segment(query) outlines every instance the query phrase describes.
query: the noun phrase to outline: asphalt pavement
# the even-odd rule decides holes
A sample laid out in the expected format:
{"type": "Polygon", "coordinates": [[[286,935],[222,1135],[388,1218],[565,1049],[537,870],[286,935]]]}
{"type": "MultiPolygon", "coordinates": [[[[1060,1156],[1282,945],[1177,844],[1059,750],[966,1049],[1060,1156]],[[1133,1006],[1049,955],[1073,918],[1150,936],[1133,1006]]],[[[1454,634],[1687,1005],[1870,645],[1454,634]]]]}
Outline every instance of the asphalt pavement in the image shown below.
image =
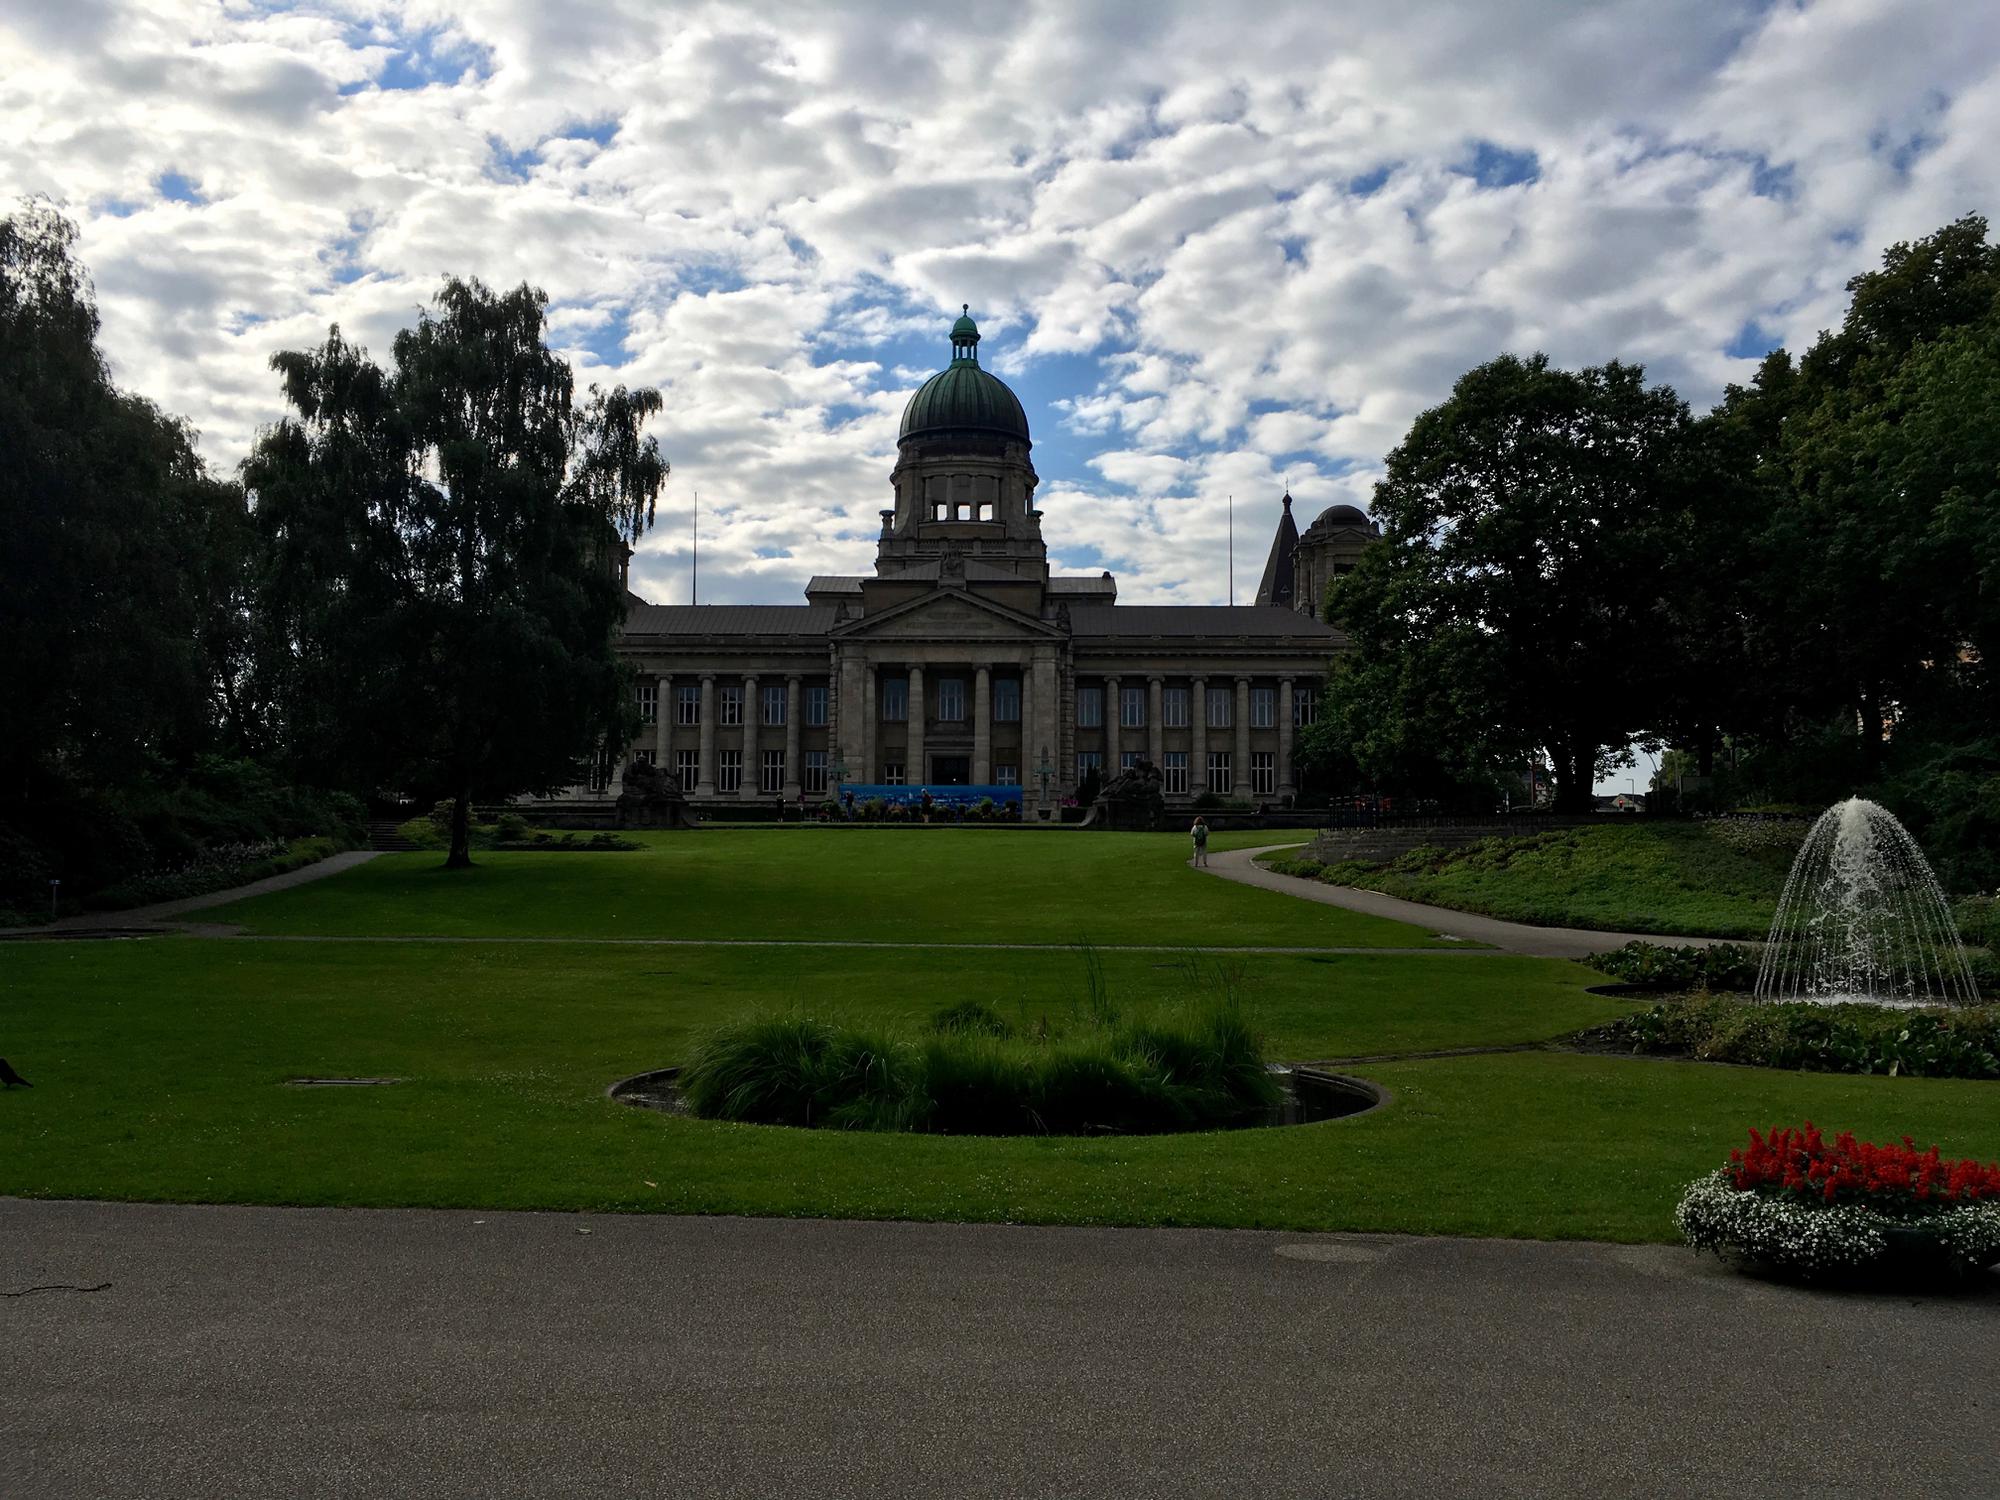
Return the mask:
{"type": "Polygon", "coordinates": [[[1954,1298],[1816,1293],[1748,1278],[1676,1248],[1196,1230],[1112,1230],[627,1216],[210,1207],[0,1200],[0,1496],[1067,1496],[1991,1496],[2000,1492],[1992,1435],[2000,1337],[2000,1277],[1954,1298]]]}

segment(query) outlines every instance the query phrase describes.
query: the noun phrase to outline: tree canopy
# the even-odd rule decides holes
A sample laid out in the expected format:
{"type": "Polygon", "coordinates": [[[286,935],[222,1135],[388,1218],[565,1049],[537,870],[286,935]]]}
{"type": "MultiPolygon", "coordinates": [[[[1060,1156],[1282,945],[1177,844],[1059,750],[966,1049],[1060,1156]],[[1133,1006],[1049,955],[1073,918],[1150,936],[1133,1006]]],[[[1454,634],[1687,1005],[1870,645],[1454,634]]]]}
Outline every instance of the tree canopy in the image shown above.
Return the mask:
{"type": "Polygon", "coordinates": [[[388,371],[332,329],[322,347],[274,357],[293,414],[264,433],[244,469],[266,555],[257,611],[280,641],[277,697],[292,746],[323,775],[451,798],[454,805],[451,865],[467,864],[470,804],[577,781],[590,757],[630,732],[628,692],[612,641],[624,608],[623,555],[649,524],[668,467],[641,425],[662,407],[657,391],[593,390],[579,407],[568,367],[543,344],[544,294],[524,285],[504,294],[455,277],[442,284],[436,306],[396,338],[388,371]]]}

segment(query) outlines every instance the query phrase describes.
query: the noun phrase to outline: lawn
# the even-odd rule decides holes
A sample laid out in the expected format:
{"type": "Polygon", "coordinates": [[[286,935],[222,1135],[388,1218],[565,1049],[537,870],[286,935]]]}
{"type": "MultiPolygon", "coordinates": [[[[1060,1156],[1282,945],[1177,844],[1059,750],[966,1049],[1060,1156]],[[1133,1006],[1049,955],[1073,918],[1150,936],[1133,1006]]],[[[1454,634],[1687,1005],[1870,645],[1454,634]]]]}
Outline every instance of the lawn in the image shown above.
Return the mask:
{"type": "Polygon", "coordinates": [[[203,917],[271,934],[766,939],[948,943],[1067,943],[1338,947],[1448,946],[1420,929],[1236,884],[1190,869],[1181,835],[948,828],[899,830],[774,826],[640,836],[646,847],[631,853],[496,853],[482,855],[472,871],[446,871],[437,852],[385,855],[338,879],[214,909],[203,917]]]}
{"type": "MultiPolygon", "coordinates": [[[[37,1086],[0,1095],[0,1194],[273,1203],[599,1209],[1068,1223],[1225,1225],[1664,1240],[1679,1185],[1716,1163],[1748,1125],[1800,1120],[1943,1143],[1950,1152],[2000,1156],[2000,1086],[1984,1083],[1812,1075],[1537,1050],[1355,1064],[1395,1096],[1371,1115],[1305,1127],[1161,1137],[983,1139],[798,1131],[673,1118],[612,1103],[603,1091],[616,1078],[676,1061],[702,1027],[779,1005],[915,1028],[939,1006],[976,996],[1015,1020],[1067,1013],[1087,992],[1084,956],[1063,950],[701,946],[174,937],[140,942],[36,942],[0,947],[0,1048],[37,1086]],[[404,1080],[384,1088],[295,1089],[283,1080],[300,1075],[384,1075],[404,1080]]],[[[1490,954],[1099,952],[1110,997],[1128,1008],[1172,1004],[1227,980],[1249,998],[1277,1057],[1313,1059],[1537,1042],[1607,1019],[1626,1003],[1586,993],[1596,976],[1566,963],[1490,954]]],[[[1095,903],[1103,932],[1152,923],[1155,938],[1196,940],[1234,929],[1200,891],[1239,889],[1183,870],[1178,842],[1128,835],[1040,836],[1043,887],[1072,890],[1119,871],[1095,903]],[[1186,877],[1185,919],[1162,934],[1144,904],[1186,877]]],[[[845,847],[903,902],[923,883],[904,863],[942,879],[941,851],[956,832],[816,847],[749,830],[715,837],[742,901],[778,902],[804,867],[819,894],[838,887],[845,847]]],[[[690,872],[663,854],[494,856],[491,870],[540,869],[540,878],[505,888],[527,935],[541,910],[583,921],[589,892],[638,888],[647,901],[667,901],[690,872]],[[604,884],[590,866],[654,872],[604,884]]],[[[397,920],[396,897],[365,879],[382,862],[261,904],[297,926],[397,920]]],[[[750,928],[758,915],[688,894],[708,922],[750,928]]],[[[960,844],[986,890],[999,844],[960,844]]],[[[430,886],[419,916],[471,923],[430,886]]],[[[1021,903],[1054,938],[1060,923],[1038,899],[1021,903]]],[[[850,937],[883,935],[862,907],[850,937]]]]}
{"type": "Polygon", "coordinates": [[[1327,878],[1412,900],[1529,923],[1605,930],[1760,939],[1768,932],[1803,826],[1732,827],[1722,823],[1634,822],[1627,825],[1600,825],[1514,838],[1494,838],[1452,851],[1419,851],[1382,867],[1331,866],[1327,878]]]}

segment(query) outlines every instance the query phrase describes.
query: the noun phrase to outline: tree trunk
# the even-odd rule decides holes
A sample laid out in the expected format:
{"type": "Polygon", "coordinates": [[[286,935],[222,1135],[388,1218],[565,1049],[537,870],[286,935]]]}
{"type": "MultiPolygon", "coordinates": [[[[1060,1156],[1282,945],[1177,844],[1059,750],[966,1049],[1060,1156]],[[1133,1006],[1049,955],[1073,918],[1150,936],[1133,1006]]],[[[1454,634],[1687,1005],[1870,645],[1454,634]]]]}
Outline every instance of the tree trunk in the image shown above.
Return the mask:
{"type": "Polygon", "coordinates": [[[1884,741],[1884,717],[1879,697],[1864,691],[1860,696],[1859,710],[1861,725],[1861,748],[1863,765],[1867,774],[1872,776],[1880,764],[1884,741]]]}
{"type": "Polygon", "coordinates": [[[1697,766],[1699,775],[1703,778],[1708,778],[1713,776],[1717,735],[1712,727],[1703,727],[1699,733],[1697,766]]]}
{"type": "Polygon", "coordinates": [[[470,868],[472,864],[469,851],[470,790],[462,788],[455,794],[451,823],[451,842],[445,868],[450,869],[470,868]]]}
{"type": "Polygon", "coordinates": [[[1552,811],[1564,813],[1587,812],[1591,810],[1593,787],[1591,772],[1595,757],[1595,745],[1584,746],[1571,742],[1562,746],[1555,754],[1557,785],[1552,811]]]}

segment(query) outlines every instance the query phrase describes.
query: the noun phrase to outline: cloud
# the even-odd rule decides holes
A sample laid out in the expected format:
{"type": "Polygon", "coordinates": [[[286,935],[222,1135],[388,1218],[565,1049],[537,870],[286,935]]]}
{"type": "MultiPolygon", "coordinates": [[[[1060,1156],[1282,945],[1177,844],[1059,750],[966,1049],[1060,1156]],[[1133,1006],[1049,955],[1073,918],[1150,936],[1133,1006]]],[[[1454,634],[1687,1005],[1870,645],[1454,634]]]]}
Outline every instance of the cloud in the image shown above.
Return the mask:
{"type": "Polygon", "coordinates": [[[212,460],[230,466],[280,408],[270,353],[319,341],[334,321],[380,356],[447,272],[548,289],[552,335],[586,380],[658,383],[667,398],[658,433],[675,467],[660,529],[636,559],[641,591],[684,598],[693,492],[701,491],[704,598],[793,600],[807,575],[869,566],[903,399],[944,356],[943,329],[962,300],[976,304],[985,361],[1016,385],[1036,427],[1048,540],[1065,567],[1120,569],[1123,598],[1226,598],[1232,493],[1239,583],[1253,586],[1288,476],[1302,521],[1334,501],[1360,501],[1409,422],[1479,360],[1540,348],[1567,364],[1635,358],[1700,406],[1753,366],[1747,328],[1799,347],[1840,316],[1844,282],[1883,248],[2000,199],[2000,21],[1957,0],[1430,0],[1401,7],[1295,0],[1248,12],[1185,0],[1076,0],[947,12],[909,0],[850,5],[605,2],[584,12],[528,0],[319,0],[289,8],[165,0],[0,0],[0,195],[53,194],[79,219],[118,377],[197,424],[212,460]]]}

